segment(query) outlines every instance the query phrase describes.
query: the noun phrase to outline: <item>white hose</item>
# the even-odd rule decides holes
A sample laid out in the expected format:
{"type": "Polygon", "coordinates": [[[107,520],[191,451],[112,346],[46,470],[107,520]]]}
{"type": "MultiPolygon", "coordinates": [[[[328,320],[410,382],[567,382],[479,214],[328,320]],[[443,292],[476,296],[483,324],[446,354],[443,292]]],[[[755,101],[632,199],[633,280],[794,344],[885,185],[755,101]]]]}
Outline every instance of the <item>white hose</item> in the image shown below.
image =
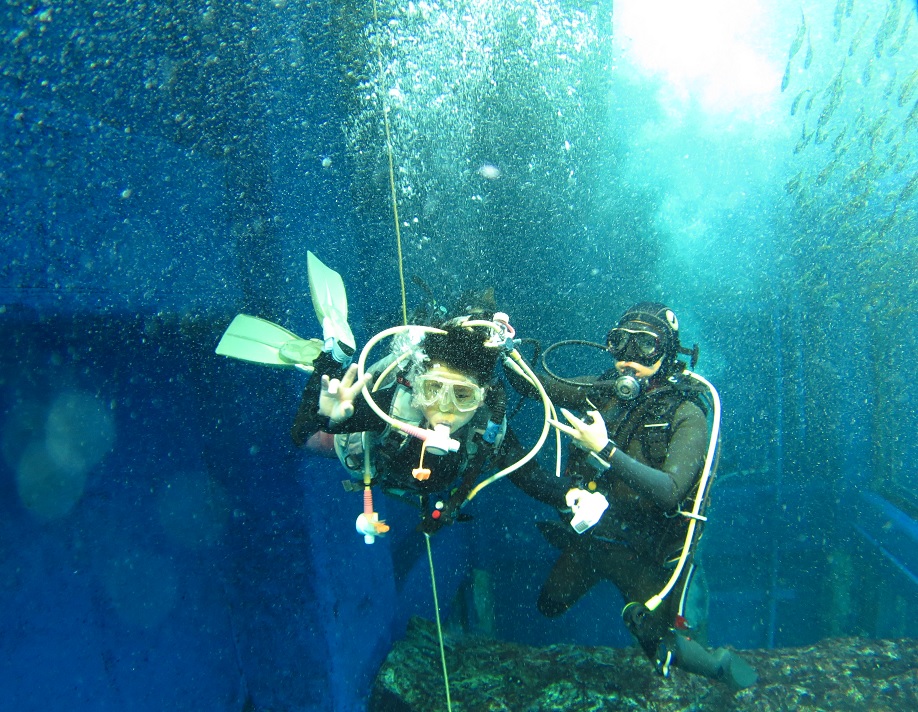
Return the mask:
{"type": "MultiPolygon", "coordinates": [[[[534,458],[546,441],[550,427],[549,419],[556,417],[554,407],[540,381],[514,348],[505,362],[511,365],[537,389],[543,402],[544,420],[542,431],[536,445],[519,460],[488,478],[475,487],[467,496],[466,501],[470,500],[486,486],[517,470],[534,458]]],[[[394,327],[381,331],[368,341],[362,350],[357,363],[358,380],[364,377],[367,358],[372,349],[383,339],[411,330],[416,330],[422,333],[431,333],[446,334],[444,330],[433,327],[409,325],[394,327]]],[[[382,410],[375,402],[367,385],[362,388],[362,394],[370,407],[378,416],[392,427],[424,441],[439,435],[431,431],[400,421],[382,410]]],[[[461,324],[465,327],[479,326],[494,329],[503,325],[484,320],[467,320],[461,324]]],[[[557,433],[557,469],[559,476],[561,462],[560,433],[557,433]]],[[[394,362],[399,363],[406,355],[401,353],[394,362]]],[[[394,363],[384,374],[388,374],[394,363]]],[[[377,387],[382,379],[377,380],[377,387]]]]}
{"type": "MultiPolygon", "coordinates": [[[[358,371],[357,375],[358,379],[363,379],[365,372],[365,364],[369,354],[376,344],[383,339],[410,330],[418,330],[424,333],[435,333],[446,334],[443,330],[432,327],[408,325],[394,327],[381,331],[369,340],[361,352],[357,365],[358,371]]],[[[427,431],[394,418],[380,408],[370,394],[369,388],[365,385],[362,390],[362,394],[370,407],[379,417],[394,428],[423,440],[424,438],[421,433],[431,433],[434,431],[427,431]]],[[[401,356],[396,360],[401,361],[401,356]]]]}
{"type": "Polygon", "coordinates": [[[659,606],[675,585],[679,578],[691,553],[695,530],[699,521],[706,521],[705,517],[699,514],[704,503],[707,489],[715,460],[715,455],[719,442],[719,434],[721,418],[721,405],[719,395],[713,385],[703,377],[691,371],[685,370],[686,374],[704,385],[711,395],[713,407],[713,419],[710,439],[704,466],[697,488],[692,512],[679,512],[690,520],[681,554],[674,571],[666,586],[657,594],[652,597],[644,604],[648,610],[654,610],[659,606]]]}
{"type": "MultiPolygon", "coordinates": [[[[535,446],[518,461],[498,472],[477,485],[466,497],[466,501],[470,501],[485,487],[497,480],[519,469],[533,458],[541,448],[547,438],[550,427],[549,418],[554,416],[554,407],[541,383],[516,350],[513,350],[509,356],[526,374],[527,380],[537,387],[543,403],[545,417],[542,432],[535,446]]],[[[560,468],[560,445],[559,447],[559,464],[560,468]]]]}

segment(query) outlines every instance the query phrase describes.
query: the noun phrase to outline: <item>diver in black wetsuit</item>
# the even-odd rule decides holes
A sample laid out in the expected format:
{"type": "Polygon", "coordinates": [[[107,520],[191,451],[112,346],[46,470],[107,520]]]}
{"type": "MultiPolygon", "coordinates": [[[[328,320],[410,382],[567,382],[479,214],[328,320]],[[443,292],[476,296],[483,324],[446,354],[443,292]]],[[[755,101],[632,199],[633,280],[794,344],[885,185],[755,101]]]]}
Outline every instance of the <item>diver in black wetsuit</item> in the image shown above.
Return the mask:
{"type": "Polygon", "coordinates": [[[350,491],[363,489],[364,509],[355,526],[369,544],[389,529],[373,510],[371,485],[422,506],[421,530],[428,534],[460,517],[459,509],[484,487],[517,468],[527,466],[548,435],[550,404],[535,376],[517,352],[508,315],[494,311],[493,289],[461,297],[468,306],[464,316],[444,321],[446,311],[425,285],[430,303],[414,315],[425,323],[388,328],[367,341],[355,366],[348,366],[355,355],[356,341],[347,320],[347,298],[342,277],[308,251],[307,268],[313,305],[322,330],[322,339],[303,339],[280,325],[252,315],[238,314],[227,328],[216,347],[217,354],[248,362],[306,371],[310,374],[291,433],[294,443],[317,454],[337,456],[353,477],[345,485],[350,491]],[[540,390],[546,417],[539,442],[526,453],[506,425],[504,384],[494,373],[500,358],[540,390]],[[365,360],[374,346],[383,338],[392,338],[392,353],[364,370],[365,360]],[[475,480],[489,469],[500,470],[482,482],[475,480]]]}
{"type": "MultiPolygon", "coordinates": [[[[574,439],[566,469],[567,482],[528,470],[509,475],[512,481],[531,496],[557,508],[568,522],[542,523],[540,530],[562,552],[542,588],[537,607],[547,617],[560,616],[602,579],[613,582],[629,602],[622,617],[650,660],[665,675],[671,665],[724,682],[737,690],[754,684],[758,676],[737,654],[723,648],[710,652],[692,638],[682,611],[692,571],[692,555],[700,533],[716,434],[709,438],[705,399],[710,384],[687,371],[678,354],[692,354],[692,366],[698,353],[681,348],[675,314],[661,303],[639,303],[627,311],[607,336],[606,350],[616,359],[615,367],[599,377],[570,380],[548,375],[541,379],[553,402],[588,415],[582,419],[561,408],[570,425],[554,423],[574,439]]],[[[525,395],[532,395],[532,387],[507,372],[512,384],[525,395]]]]}

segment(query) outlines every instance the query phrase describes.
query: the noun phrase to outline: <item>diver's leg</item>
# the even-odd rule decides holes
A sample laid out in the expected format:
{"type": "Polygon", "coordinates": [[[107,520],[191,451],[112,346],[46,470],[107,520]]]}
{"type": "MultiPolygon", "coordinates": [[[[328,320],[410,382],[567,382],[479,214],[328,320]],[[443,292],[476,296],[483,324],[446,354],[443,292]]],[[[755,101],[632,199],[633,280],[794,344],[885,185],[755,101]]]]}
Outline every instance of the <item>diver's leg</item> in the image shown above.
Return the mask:
{"type": "Polygon", "coordinates": [[[754,685],[758,676],[752,667],[736,654],[724,648],[710,651],[687,635],[688,631],[676,630],[681,625],[680,602],[681,595],[690,578],[688,569],[661,604],[653,612],[640,602],[659,592],[665,583],[665,568],[655,576],[647,576],[647,569],[642,573],[635,568],[629,572],[630,566],[622,569],[632,593],[640,593],[636,600],[628,604],[623,612],[625,623],[636,638],[649,659],[655,662],[658,670],[665,676],[671,666],[727,684],[735,691],[754,685]]]}
{"type": "Polygon", "coordinates": [[[719,648],[713,651],[708,650],[698,643],[672,630],[661,645],[663,654],[671,654],[670,663],[688,672],[710,678],[724,683],[736,691],[756,684],[758,676],[754,669],[736,653],[725,648],[719,648]]]}
{"type": "Polygon", "coordinates": [[[604,549],[599,565],[602,575],[619,589],[627,603],[622,613],[624,623],[649,659],[655,662],[659,645],[668,630],[675,622],[669,609],[672,599],[668,596],[659,607],[651,612],[643,603],[661,591],[672,573],[647,556],[641,557],[633,548],[610,545],[604,549]]]}
{"type": "Polygon", "coordinates": [[[589,591],[600,579],[592,565],[589,549],[578,541],[564,550],[552,569],[541,590],[538,602],[538,610],[547,617],[554,618],[565,612],[589,591]]]}
{"type": "Polygon", "coordinates": [[[755,671],[741,658],[735,653],[722,647],[710,652],[704,645],[706,638],[706,620],[702,625],[700,637],[694,630],[683,628],[685,611],[683,603],[689,599],[688,595],[693,579],[699,575],[698,566],[689,566],[671,592],[668,605],[665,601],[662,607],[668,608],[666,615],[669,621],[675,621],[676,630],[669,631],[661,643],[661,652],[656,656],[660,665],[662,656],[669,652],[673,653],[671,663],[684,670],[726,683],[733,691],[754,685],[758,677],[755,671]]]}

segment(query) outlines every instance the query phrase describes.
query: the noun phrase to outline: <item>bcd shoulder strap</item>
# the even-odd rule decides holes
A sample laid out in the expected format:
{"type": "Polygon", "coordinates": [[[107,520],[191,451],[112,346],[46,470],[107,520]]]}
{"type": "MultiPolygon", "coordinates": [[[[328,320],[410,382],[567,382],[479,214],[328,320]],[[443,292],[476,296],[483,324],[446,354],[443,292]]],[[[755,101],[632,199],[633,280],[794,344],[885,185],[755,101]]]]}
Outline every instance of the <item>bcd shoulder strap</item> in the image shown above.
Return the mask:
{"type": "Polygon", "coordinates": [[[627,450],[635,436],[639,439],[645,460],[653,467],[659,468],[665,460],[668,447],[672,434],[672,424],[677,410],[684,402],[692,401],[706,414],[707,409],[700,396],[700,391],[686,384],[680,383],[662,387],[650,393],[644,401],[620,414],[610,425],[611,436],[621,449],[627,450]]]}

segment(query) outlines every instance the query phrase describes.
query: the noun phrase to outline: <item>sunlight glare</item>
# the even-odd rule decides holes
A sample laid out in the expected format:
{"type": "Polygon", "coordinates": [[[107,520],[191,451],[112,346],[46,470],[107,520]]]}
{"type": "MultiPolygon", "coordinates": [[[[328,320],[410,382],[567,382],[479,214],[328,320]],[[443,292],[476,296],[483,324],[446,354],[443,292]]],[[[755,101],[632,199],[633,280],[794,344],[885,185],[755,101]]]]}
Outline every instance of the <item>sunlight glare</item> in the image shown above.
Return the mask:
{"type": "Polygon", "coordinates": [[[615,4],[615,34],[625,59],[639,71],[660,76],[670,87],[667,93],[685,102],[693,98],[707,111],[717,113],[745,110],[760,111],[773,103],[779,86],[782,68],[766,55],[763,40],[763,28],[769,24],[760,3],[754,0],[739,3],[734,0],[700,0],[691,4],[674,0],[633,0],[615,4]]]}

